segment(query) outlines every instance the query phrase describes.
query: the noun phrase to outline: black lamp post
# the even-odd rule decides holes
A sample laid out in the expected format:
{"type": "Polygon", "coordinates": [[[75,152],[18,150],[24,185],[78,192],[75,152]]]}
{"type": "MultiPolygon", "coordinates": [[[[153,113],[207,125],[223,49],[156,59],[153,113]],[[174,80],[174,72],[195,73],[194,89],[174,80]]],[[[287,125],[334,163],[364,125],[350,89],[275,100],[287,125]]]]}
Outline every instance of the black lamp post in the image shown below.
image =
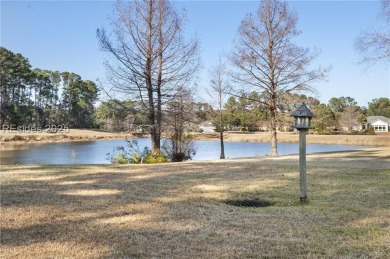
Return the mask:
{"type": "Polygon", "coordinates": [[[306,132],[310,129],[312,129],[311,125],[311,121],[313,114],[303,101],[301,106],[295,111],[291,115],[295,120],[294,128],[296,128],[299,132],[299,155],[300,177],[300,202],[307,202],[307,192],[306,169],[306,132]]]}

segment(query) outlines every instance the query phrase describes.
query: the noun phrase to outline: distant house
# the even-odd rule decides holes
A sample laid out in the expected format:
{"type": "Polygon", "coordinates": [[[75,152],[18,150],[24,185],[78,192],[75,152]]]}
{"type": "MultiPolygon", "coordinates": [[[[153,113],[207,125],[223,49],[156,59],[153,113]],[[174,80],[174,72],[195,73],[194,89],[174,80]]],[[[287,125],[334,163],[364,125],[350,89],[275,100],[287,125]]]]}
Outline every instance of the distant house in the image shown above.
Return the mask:
{"type": "Polygon", "coordinates": [[[210,122],[203,122],[203,123],[199,125],[199,127],[202,131],[204,133],[211,133],[215,132],[215,126],[210,122]]]}
{"type": "Polygon", "coordinates": [[[364,128],[364,124],[355,124],[357,125],[353,125],[350,127],[340,127],[341,130],[347,132],[352,130],[353,131],[360,131],[364,130],[365,126],[364,128]]]}
{"type": "Polygon", "coordinates": [[[386,132],[390,131],[390,119],[386,117],[382,116],[369,116],[367,119],[367,126],[373,128],[375,132],[386,132]]]}

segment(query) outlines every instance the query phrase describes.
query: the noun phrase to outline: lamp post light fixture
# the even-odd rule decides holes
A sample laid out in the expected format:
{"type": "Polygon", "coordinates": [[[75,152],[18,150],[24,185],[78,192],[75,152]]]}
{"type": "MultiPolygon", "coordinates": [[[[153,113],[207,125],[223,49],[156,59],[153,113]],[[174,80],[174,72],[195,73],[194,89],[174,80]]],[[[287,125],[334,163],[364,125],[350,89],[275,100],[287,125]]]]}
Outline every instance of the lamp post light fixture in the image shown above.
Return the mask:
{"type": "Polygon", "coordinates": [[[313,114],[309,108],[308,108],[304,102],[303,102],[301,106],[295,111],[290,115],[294,117],[295,121],[294,126],[299,132],[299,155],[300,177],[300,202],[307,202],[307,192],[306,169],[306,132],[310,129],[312,129],[311,125],[311,121],[313,114]]]}

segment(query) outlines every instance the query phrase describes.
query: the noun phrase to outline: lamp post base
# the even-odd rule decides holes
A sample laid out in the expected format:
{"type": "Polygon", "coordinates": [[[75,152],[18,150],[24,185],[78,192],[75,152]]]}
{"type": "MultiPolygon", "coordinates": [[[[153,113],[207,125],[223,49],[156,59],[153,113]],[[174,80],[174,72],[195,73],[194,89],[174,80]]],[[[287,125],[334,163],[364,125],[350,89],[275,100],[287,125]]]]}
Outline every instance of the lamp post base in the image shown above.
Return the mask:
{"type": "Polygon", "coordinates": [[[300,202],[303,203],[307,203],[308,201],[308,200],[307,196],[303,197],[300,197],[300,202]]]}

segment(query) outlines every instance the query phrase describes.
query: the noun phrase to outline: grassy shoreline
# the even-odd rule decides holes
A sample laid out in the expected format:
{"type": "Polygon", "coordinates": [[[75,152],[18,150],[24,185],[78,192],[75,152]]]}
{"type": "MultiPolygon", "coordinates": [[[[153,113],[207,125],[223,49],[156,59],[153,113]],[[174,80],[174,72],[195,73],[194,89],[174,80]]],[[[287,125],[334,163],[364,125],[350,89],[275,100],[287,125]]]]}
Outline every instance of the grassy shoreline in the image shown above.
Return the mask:
{"type": "Polygon", "coordinates": [[[390,258],[390,147],[345,152],[308,155],[308,171],[309,203],[304,205],[299,204],[298,157],[294,156],[190,162],[178,164],[148,165],[61,165],[34,165],[2,166],[0,171],[1,195],[1,239],[0,254],[2,258],[35,258],[43,256],[49,258],[135,258],[241,258],[266,257],[291,258],[390,258]],[[244,208],[227,205],[225,200],[256,198],[273,202],[273,206],[262,208],[244,208]]]}
{"type": "MultiPolygon", "coordinates": [[[[71,129],[69,133],[37,133],[33,134],[29,133],[14,133],[0,132],[0,141],[1,145],[13,145],[35,143],[71,142],[74,141],[91,141],[98,140],[119,139],[143,137],[149,137],[149,134],[141,134],[137,133],[133,134],[127,133],[115,133],[93,130],[71,129]]],[[[366,146],[390,146],[390,133],[381,133],[383,134],[369,135],[316,135],[308,134],[307,139],[308,143],[319,144],[359,145],[366,146]]],[[[271,140],[269,132],[250,133],[238,132],[227,132],[225,135],[225,141],[242,142],[270,142],[271,140]]],[[[278,143],[297,143],[299,139],[298,134],[290,132],[278,132],[278,143]]],[[[195,134],[194,137],[197,140],[219,141],[218,134],[195,134]]]]}

